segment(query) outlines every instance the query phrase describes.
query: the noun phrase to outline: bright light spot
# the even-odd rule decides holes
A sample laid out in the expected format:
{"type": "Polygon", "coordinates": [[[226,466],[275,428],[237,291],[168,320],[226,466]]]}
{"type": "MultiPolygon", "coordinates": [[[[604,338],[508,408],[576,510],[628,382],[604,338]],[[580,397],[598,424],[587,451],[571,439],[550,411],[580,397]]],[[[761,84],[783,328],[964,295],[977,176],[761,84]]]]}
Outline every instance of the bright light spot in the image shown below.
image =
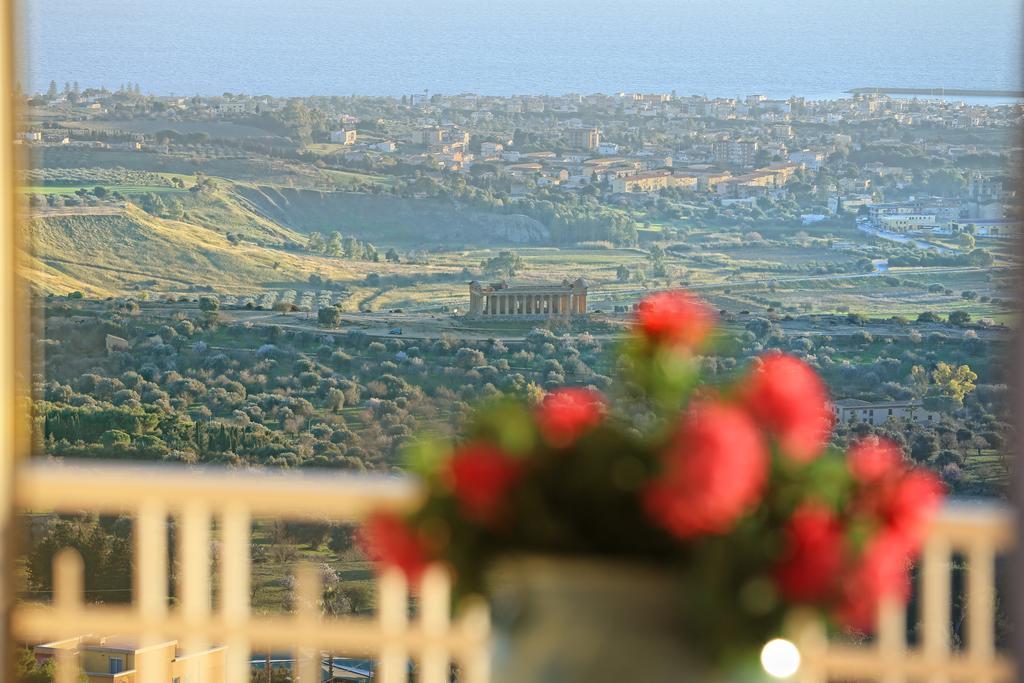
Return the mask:
{"type": "Polygon", "coordinates": [[[787,678],[794,674],[799,668],[801,659],[799,651],[792,642],[782,639],[774,639],[767,643],[761,651],[760,660],[765,671],[770,675],[776,678],[787,678]]]}

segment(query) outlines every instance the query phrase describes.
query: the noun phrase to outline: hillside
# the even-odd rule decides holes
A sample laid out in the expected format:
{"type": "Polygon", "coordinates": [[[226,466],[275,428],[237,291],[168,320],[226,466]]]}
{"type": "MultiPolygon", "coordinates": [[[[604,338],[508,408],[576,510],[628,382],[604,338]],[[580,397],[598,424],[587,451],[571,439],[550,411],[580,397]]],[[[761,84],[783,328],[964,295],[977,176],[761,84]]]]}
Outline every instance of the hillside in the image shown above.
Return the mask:
{"type": "Polygon", "coordinates": [[[182,292],[193,290],[193,285],[205,285],[228,291],[245,291],[276,284],[303,281],[313,272],[324,273],[338,280],[363,277],[345,262],[314,257],[250,243],[232,244],[223,233],[190,223],[156,218],[129,204],[122,213],[36,216],[28,224],[32,253],[25,263],[26,275],[44,290],[60,293],[77,290],[94,295],[105,295],[131,290],[182,292]]]}
{"type": "Polygon", "coordinates": [[[369,194],[346,192],[324,192],[263,185],[256,186],[237,184],[234,190],[246,200],[251,209],[280,224],[305,232],[314,231],[325,232],[338,231],[371,242],[426,248],[442,245],[484,245],[537,244],[548,243],[550,236],[547,226],[531,218],[517,214],[492,214],[464,207],[447,199],[435,198],[410,199],[384,194],[369,194]]]}

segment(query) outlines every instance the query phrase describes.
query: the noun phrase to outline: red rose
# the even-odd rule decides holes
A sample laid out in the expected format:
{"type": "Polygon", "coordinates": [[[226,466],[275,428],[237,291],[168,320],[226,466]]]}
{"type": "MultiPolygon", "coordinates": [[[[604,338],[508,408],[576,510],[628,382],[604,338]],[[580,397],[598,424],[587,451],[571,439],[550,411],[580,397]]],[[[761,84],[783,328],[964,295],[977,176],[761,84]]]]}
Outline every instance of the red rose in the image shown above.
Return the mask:
{"type": "Polygon", "coordinates": [[[761,357],[740,392],[746,407],[759,423],[772,433],[785,454],[797,462],[807,462],[820,455],[829,437],[834,417],[823,381],[813,369],[801,360],[778,352],[770,352],[761,357]]]}
{"type": "Polygon", "coordinates": [[[376,513],[365,522],[359,534],[359,541],[367,557],[379,567],[396,567],[402,570],[410,582],[416,583],[429,563],[428,554],[424,545],[414,531],[398,516],[392,513],[376,513]]]}
{"type": "Polygon", "coordinates": [[[459,449],[448,462],[447,481],[459,503],[463,513],[471,520],[487,524],[496,521],[502,509],[507,492],[519,479],[523,472],[522,464],[514,460],[497,447],[484,443],[474,443],[459,449]]]}
{"type": "Polygon", "coordinates": [[[551,444],[557,447],[566,447],[600,423],[605,415],[606,407],[603,397],[596,391],[590,389],[569,387],[556,390],[546,396],[536,414],[537,423],[543,437],[551,444]]]}
{"type": "Polygon", "coordinates": [[[649,485],[644,495],[644,503],[648,517],[680,538],[727,532],[732,529],[738,519],[759,501],[767,475],[768,454],[756,425],[742,408],[718,401],[706,400],[693,406],[682,422],[668,450],[664,454],[664,473],[649,485]]]}
{"type": "Polygon", "coordinates": [[[833,595],[844,563],[844,540],[842,527],[835,515],[825,507],[813,504],[805,504],[795,511],[785,527],[785,550],[781,561],[776,568],[775,579],[780,593],[788,600],[802,602],[814,602],[823,600],[833,595]]]}
{"type": "Polygon", "coordinates": [[[698,298],[686,291],[676,290],[655,293],[645,298],[638,306],[636,318],[642,332],[648,340],[657,343],[668,343],[691,349],[701,344],[707,337],[714,325],[716,316],[710,307],[698,298]]]}
{"type": "Polygon", "coordinates": [[[852,475],[859,483],[866,484],[882,480],[902,470],[902,455],[898,446],[887,439],[870,438],[862,440],[848,451],[847,464],[852,475]]]}
{"type": "Polygon", "coordinates": [[[842,597],[836,611],[836,615],[840,622],[851,628],[866,632],[873,631],[880,602],[887,597],[906,602],[910,593],[909,569],[910,558],[903,540],[894,533],[883,532],[870,540],[854,568],[848,575],[842,588],[842,597]]]}

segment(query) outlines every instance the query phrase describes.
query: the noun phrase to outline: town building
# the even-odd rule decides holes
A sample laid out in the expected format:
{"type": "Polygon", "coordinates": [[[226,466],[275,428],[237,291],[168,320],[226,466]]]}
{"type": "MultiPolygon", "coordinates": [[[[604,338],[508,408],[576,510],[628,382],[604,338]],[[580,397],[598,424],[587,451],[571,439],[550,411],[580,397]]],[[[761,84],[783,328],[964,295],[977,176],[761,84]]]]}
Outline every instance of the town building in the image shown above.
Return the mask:
{"type": "Polygon", "coordinates": [[[528,318],[565,317],[586,315],[588,284],[583,277],[572,281],[566,279],[560,284],[534,285],[510,285],[504,282],[489,284],[489,285],[474,281],[469,284],[470,301],[468,315],[474,317],[505,317],[528,318]]]}
{"type": "Polygon", "coordinates": [[[354,129],[342,129],[330,132],[330,142],[335,144],[350,145],[354,145],[357,140],[357,131],[354,129]]]}
{"type": "Polygon", "coordinates": [[[880,217],[878,227],[889,232],[908,232],[935,228],[938,224],[935,214],[922,214],[900,213],[899,214],[887,215],[880,217]]]}
{"type": "Polygon", "coordinates": [[[976,237],[995,238],[1005,238],[1016,237],[1020,235],[1024,226],[1023,221],[1006,219],[1004,220],[959,220],[951,223],[951,232],[964,232],[972,234],[976,237]]]}
{"type": "Polygon", "coordinates": [[[675,175],[669,170],[641,172],[634,175],[613,178],[611,182],[612,191],[616,193],[651,193],[667,188],[678,187],[695,190],[698,183],[697,177],[692,175],[675,175]]]}
{"type": "Polygon", "coordinates": [[[600,131],[596,128],[584,128],[571,128],[565,131],[565,136],[570,146],[578,149],[597,150],[601,142],[600,131]]]}
{"type": "Polygon", "coordinates": [[[759,146],[758,142],[754,140],[720,140],[714,142],[712,146],[712,155],[716,163],[734,166],[753,166],[759,146]]]}
{"type": "Polygon", "coordinates": [[[67,651],[75,658],[86,683],[134,683],[147,680],[178,683],[225,683],[225,647],[216,647],[189,654],[184,654],[176,639],[141,647],[136,641],[116,636],[99,637],[91,636],[80,636],[35,646],[33,653],[38,663],[50,660],[67,651]]]}
{"type": "Polygon", "coordinates": [[[810,150],[806,149],[790,153],[788,156],[789,161],[794,163],[801,164],[810,171],[815,172],[820,170],[825,161],[826,156],[823,152],[810,150]]]}
{"type": "Polygon", "coordinates": [[[924,424],[930,424],[937,423],[940,418],[939,413],[927,410],[919,400],[872,402],[849,398],[833,401],[833,408],[837,423],[847,424],[858,422],[865,422],[875,426],[882,425],[891,419],[905,419],[924,424]]]}

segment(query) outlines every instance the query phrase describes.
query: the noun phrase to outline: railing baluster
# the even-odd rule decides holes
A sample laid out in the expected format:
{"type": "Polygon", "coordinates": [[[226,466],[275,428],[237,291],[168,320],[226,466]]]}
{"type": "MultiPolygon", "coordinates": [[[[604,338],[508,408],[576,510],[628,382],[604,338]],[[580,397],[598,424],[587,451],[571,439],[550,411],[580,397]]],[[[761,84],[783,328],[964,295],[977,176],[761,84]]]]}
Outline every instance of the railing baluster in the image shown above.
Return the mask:
{"type": "MultiPolygon", "coordinates": [[[[59,616],[59,623],[69,630],[56,634],[60,638],[77,637],[71,631],[74,627],[75,617],[82,610],[84,603],[84,562],[78,551],[72,548],[63,548],[53,558],[53,591],[54,606],[59,616]]],[[[78,683],[80,665],[76,648],[62,648],[57,651],[55,659],[55,683],[78,683]]]]}
{"type": "MultiPolygon", "coordinates": [[[[202,625],[209,617],[211,612],[210,533],[210,512],[204,503],[195,501],[185,501],[180,517],[180,532],[178,536],[178,548],[180,560],[180,608],[186,627],[190,631],[195,627],[202,625]]],[[[204,649],[209,645],[203,640],[190,635],[183,644],[185,651],[190,654],[204,649]]]]}
{"type": "MultiPolygon", "coordinates": [[[[303,632],[316,622],[320,621],[321,614],[319,603],[322,593],[321,579],[316,566],[309,563],[301,563],[296,572],[293,611],[301,625],[298,631],[303,632]]],[[[298,678],[299,683],[320,683],[320,652],[318,648],[307,646],[303,647],[300,642],[294,653],[296,661],[298,678]]]]}
{"type": "Polygon", "coordinates": [[[945,683],[949,680],[943,669],[950,657],[951,581],[951,571],[950,567],[951,549],[948,539],[940,535],[931,537],[925,544],[921,564],[921,589],[923,633],[922,644],[922,654],[934,671],[927,679],[928,683],[945,683]]]}
{"type": "Polygon", "coordinates": [[[226,507],[221,516],[221,536],[219,602],[225,629],[226,660],[225,665],[227,683],[249,683],[249,642],[246,628],[250,610],[250,531],[251,519],[247,508],[236,502],[226,507]]]}
{"type": "Polygon", "coordinates": [[[446,569],[438,564],[427,569],[420,586],[420,623],[427,641],[420,659],[420,680],[424,683],[444,683],[448,681],[451,662],[450,653],[439,642],[450,630],[450,603],[451,597],[449,576],[446,569]]]}
{"type": "Polygon", "coordinates": [[[460,681],[467,683],[488,683],[491,676],[490,668],[491,662],[489,649],[487,645],[491,629],[490,611],[486,601],[481,598],[476,598],[463,603],[456,631],[461,637],[461,644],[459,660],[461,671],[460,681]]]}
{"type": "Polygon", "coordinates": [[[968,552],[967,605],[968,635],[968,657],[979,666],[975,683],[989,683],[993,677],[984,673],[984,664],[995,654],[994,639],[994,593],[995,589],[994,550],[989,538],[982,537],[970,545],[968,552]]]}
{"type": "MultiPolygon", "coordinates": [[[[159,501],[150,501],[139,508],[135,519],[134,534],[135,560],[134,599],[142,627],[139,646],[146,648],[157,644],[163,635],[160,630],[167,615],[167,510],[159,501]]],[[[147,665],[139,668],[139,683],[161,683],[169,678],[164,660],[142,653],[147,665]]]]}
{"type": "Polygon", "coordinates": [[[382,573],[378,583],[378,618],[384,640],[382,644],[378,666],[378,679],[384,683],[404,683],[407,678],[408,653],[401,643],[401,638],[408,630],[408,587],[404,576],[399,570],[391,569],[382,573]]]}
{"type": "Polygon", "coordinates": [[[890,662],[891,666],[880,680],[880,683],[905,683],[906,677],[896,667],[906,651],[906,608],[900,601],[888,597],[879,606],[877,634],[877,645],[881,661],[890,662]]]}

